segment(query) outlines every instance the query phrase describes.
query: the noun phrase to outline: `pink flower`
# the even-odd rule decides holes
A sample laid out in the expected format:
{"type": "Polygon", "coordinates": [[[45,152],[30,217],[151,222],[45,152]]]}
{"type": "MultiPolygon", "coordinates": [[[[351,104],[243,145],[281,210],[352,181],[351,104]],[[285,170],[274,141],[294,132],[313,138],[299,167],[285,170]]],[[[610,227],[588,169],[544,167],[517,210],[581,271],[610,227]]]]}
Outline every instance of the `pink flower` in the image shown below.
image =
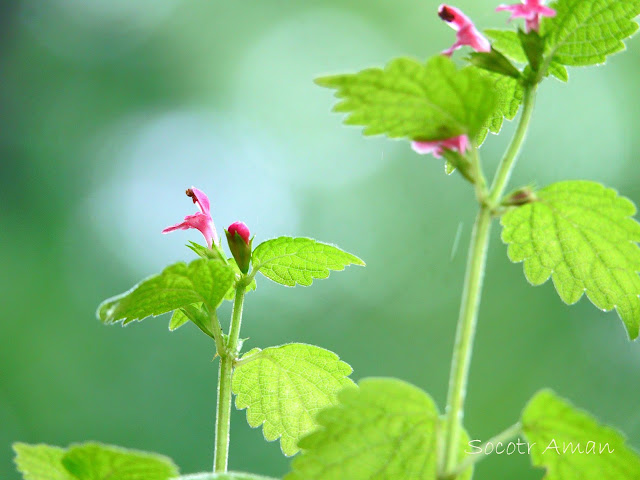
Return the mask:
{"type": "Polygon", "coordinates": [[[469,147],[469,140],[467,135],[460,135],[460,136],[438,141],[413,141],[411,145],[414,151],[420,154],[433,154],[435,158],[441,158],[444,150],[451,150],[458,151],[463,156],[469,147]]]}
{"type": "Polygon", "coordinates": [[[161,232],[164,234],[177,230],[198,229],[203,235],[210,249],[214,243],[218,244],[219,242],[216,230],[210,212],[210,207],[209,200],[205,193],[194,187],[192,187],[186,190],[186,195],[191,198],[198,207],[200,211],[192,215],[187,215],[181,223],[166,228],[161,232]]]}
{"type": "Polygon", "coordinates": [[[456,42],[448,49],[442,52],[445,56],[451,56],[454,51],[466,45],[479,52],[491,52],[491,44],[476,28],[471,20],[462,13],[459,9],[444,4],[439,7],[438,13],[441,19],[447,22],[456,32],[456,42]]]}
{"type": "Polygon", "coordinates": [[[516,18],[525,18],[526,33],[534,30],[539,32],[540,20],[540,16],[553,17],[557,14],[555,10],[543,5],[544,0],[523,0],[523,3],[512,5],[501,5],[496,8],[496,11],[507,11],[511,12],[510,21],[516,18]]]}
{"type": "Polygon", "coordinates": [[[227,230],[232,236],[236,233],[240,236],[247,245],[249,245],[250,231],[246,224],[242,222],[235,222],[229,226],[227,230]]]}

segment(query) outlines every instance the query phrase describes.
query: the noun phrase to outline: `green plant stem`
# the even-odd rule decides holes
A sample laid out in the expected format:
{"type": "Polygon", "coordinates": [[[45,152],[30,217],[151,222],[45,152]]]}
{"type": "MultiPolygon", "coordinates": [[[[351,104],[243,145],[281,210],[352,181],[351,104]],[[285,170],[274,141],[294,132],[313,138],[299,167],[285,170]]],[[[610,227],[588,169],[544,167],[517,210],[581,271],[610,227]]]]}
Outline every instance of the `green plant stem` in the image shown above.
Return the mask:
{"type": "MultiPolygon", "coordinates": [[[[496,449],[498,443],[503,443],[508,442],[520,434],[522,430],[522,426],[520,423],[516,423],[502,432],[496,435],[478,447],[475,447],[480,449],[484,452],[488,445],[496,445],[496,449]]],[[[448,478],[454,478],[464,472],[469,468],[482,460],[487,456],[488,456],[496,450],[494,448],[491,453],[477,453],[472,456],[467,457],[463,462],[458,465],[450,472],[444,476],[448,478]]]]}
{"type": "Polygon", "coordinates": [[[531,118],[535,99],[535,86],[527,86],[525,89],[523,109],[516,132],[498,168],[486,201],[481,203],[475,222],[468,254],[467,267],[451,367],[446,412],[444,439],[444,456],[441,465],[441,472],[451,472],[458,462],[465,399],[481,294],[491,227],[492,214],[504,191],[525,138],[531,118]]]}
{"type": "Polygon", "coordinates": [[[238,346],[246,284],[240,280],[236,288],[230,331],[226,348],[220,354],[220,361],[218,385],[218,397],[216,421],[216,428],[214,462],[214,472],[227,472],[228,454],[230,430],[230,418],[232,398],[231,385],[234,363],[238,355],[238,346]]]}
{"type": "Polygon", "coordinates": [[[523,101],[523,110],[514,136],[502,159],[494,178],[488,200],[489,205],[493,208],[495,208],[503,194],[509,180],[527,133],[534,108],[537,86],[536,84],[531,86],[525,86],[523,101]]]}

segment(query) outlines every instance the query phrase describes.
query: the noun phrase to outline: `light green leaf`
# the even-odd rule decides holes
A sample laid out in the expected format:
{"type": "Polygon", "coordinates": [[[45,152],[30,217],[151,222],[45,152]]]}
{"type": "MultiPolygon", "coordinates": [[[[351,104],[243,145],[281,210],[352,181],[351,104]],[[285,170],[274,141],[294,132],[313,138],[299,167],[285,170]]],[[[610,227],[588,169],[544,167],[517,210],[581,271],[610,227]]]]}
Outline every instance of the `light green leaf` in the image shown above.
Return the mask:
{"type": "MultiPolygon", "coordinates": [[[[361,380],[359,388],[347,388],[339,394],[339,405],[323,410],[316,419],[322,428],[298,442],[303,454],[292,462],[292,471],[284,480],[396,480],[401,479],[424,480],[436,480],[438,465],[438,432],[440,421],[436,405],[426,393],[416,387],[396,379],[372,378],[361,380]]],[[[460,480],[470,478],[473,469],[469,469],[460,480]]],[[[461,458],[465,455],[461,448],[461,458]]]]}
{"type": "Polygon", "coordinates": [[[72,474],[80,480],[169,480],[179,474],[178,469],[170,458],[161,455],[94,443],[88,443],[83,445],[71,446],[62,460],[64,467],[72,474]]]}
{"type": "Polygon", "coordinates": [[[25,480],[168,480],[177,476],[179,472],[174,463],[168,458],[161,455],[94,443],[70,446],[67,450],[57,447],[45,445],[32,445],[17,443],[13,446],[16,453],[16,463],[25,480]]]}
{"type": "Polygon", "coordinates": [[[585,292],[593,304],[599,308],[607,311],[615,308],[625,324],[632,340],[638,336],[640,324],[640,249],[637,244],[640,240],[640,225],[631,217],[637,212],[632,202],[597,183],[586,181],[566,181],[551,185],[537,192],[538,201],[515,208],[503,215],[501,222],[503,226],[502,240],[509,245],[508,254],[512,262],[524,262],[524,271],[527,278],[533,285],[543,284],[551,275],[556,289],[563,301],[569,304],[577,302],[585,292]]]}
{"type": "Polygon", "coordinates": [[[542,23],[542,30],[546,37],[547,52],[554,60],[564,65],[581,66],[593,65],[605,62],[607,56],[615,53],[625,48],[623,40],[631,36],[638,28],[638,24],[634,20],[640,13],[640,0],[562,0],[550,5],[558,13],[555,17],[545,19],[542,23]]]}
{"type": "Polygon", "coordinates": [[[384,69],[372,68],[357,73],[324,77],[316,80],[317,85],[336,89],[336,97],[343,99],[335,106],[334,111],[348,113],[345,124],[365,126],[364,135],[384,134],[392,138],[404,137],[413,140],[439,140],[467,134],[474,138],[493,110],[496,100],[490,84],[486,82],[476,69],[458,69],[448,57],[437,55],[424,64],[412,59],[400,58],[391,61],[384,69]]]}
{"type": "Polygon", "coordinates": [[[62,465],[62,459],[65,453],[63,448],[43,444],[33,445],[22,443],[14,443],[13,448],[16,455],[14,460],[18,470],[23,476],[23,480],[75,480],[62,465]]]}
{"type": "Polygon", "coordinates": [[[485,78],[490,81],[493,86],[498,101],[491,115],[479,133],[476,140],[477,145],[481,145],[490,131],[496,134],[499,133],[502,127],[504,118],[511,120],[515,117],[523,100],[524,94],[523,88],[519,81],[514,78],[490,72],[484,71],[482,73],[485,78]]]}
{"type": "Polygon", "coordinates": [[[168,267],[160,274],[147,278],[127,292],[104,301],[99,307],[97,313],[99,319],[106,323],[114,323],[122,320],[124,325],[135,320],[141,320],[150,316],[155,316],[196,303],[204,303],[210,310],[214,310],[221,302],[234,281],[233,269],[217,260],[198,259],[187,265],[181,262],[168,267]]]}
{"type": "MultiPolygon", "coordinates": [[[[524,64],[528,63],[527,57],[517,32],[510,30],[499,30],[489,29],[484,32],[493,40],[492,43],[493,48],[500,52],[508,58],[517,63],[524,64]]],[[[551,61],[546,73],[555,77],[559,80],[565,82],[568,80],[568,74],[566,68],[561,64],[556,61],[551,61]]]]}
{"type": "Polygon", "coordinates": [[[297,285],[310,286],[314,279],[323,279],[329,276],[330,270],[339,271],[344,270],[345,266],[352,265],[364,266],[365,264],[361,259],[334,246],[317,241],[313,239],[301,237],[279,237],[262,243],[254,250],[252,260],[255,270],[259,271],[269,279],[286,286],[293,286],[297,285]]]}
{"type": "Polygon", "coordinates": [[[214,473],[204,472],[204,473],[184,475],[174,480],[276,480],[275,478],[245,473],[236,472],[218,473],[214,473]]]}
{"type": "Polygon", "coordinates": [[[531,448],[531,459],[534,466],[545,467],[547,472],[543,480],[640,480],[640,456],[626,445],[624,437],[614,429],[600,424],[586,412],[577,409],[566,401],[556,396],[552,391],[544,390],[535,395],[524,411],[522,417],[523,430],[531,448]]]}
{"type": "Polygon", "coordinates": [[[298,452],[297,441],[316,427],[315,416],[322,409],[336,403],[336,396],[339,391],[354,384],[348,377],[352,372],[351,367],[343,361],[334,353],[316,346],[301,344],[290,344],[267,348],[263,350],[254,349],[243,356],[233,374],[232,389],[236,396],[236,408],[247,409],[247,421],[253,428],[262,425],[265,439],[271,441],[280,438],[281,447],[284,454],[290,456],[298,452]]]}
{"type": "Polygon", "coordinates": [[[182,309],[176,309],[173,313],[170,321],[169,328],[170,331],[174,331],[189,321],[189,318],[182,309]]]}

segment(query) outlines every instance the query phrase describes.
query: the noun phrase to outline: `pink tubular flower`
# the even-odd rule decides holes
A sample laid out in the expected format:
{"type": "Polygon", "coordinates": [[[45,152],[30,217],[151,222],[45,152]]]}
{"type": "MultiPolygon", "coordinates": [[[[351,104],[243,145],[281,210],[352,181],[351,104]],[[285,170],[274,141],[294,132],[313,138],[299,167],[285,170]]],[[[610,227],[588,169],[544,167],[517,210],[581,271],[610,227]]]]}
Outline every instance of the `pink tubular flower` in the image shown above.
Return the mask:
{"type": "Polygon", "coordinates": [[[553,17],[557,14],[555,10],[543,5],[544,0],[523,0],[523,2],[519,4],[509,5],[501,5],[496,8],[496,11],[507,11],[511,12],[510,21],[516,18],[524,18],[526,31],[527,32],[534,30],[539,32],[540,20],[540,16],[553,17]]]}
{"type": "Polygon", "coordinates": [[[236,233],[242,238],[245,244],[249,245],[250,232],[249,229],[245,223],[238,221],[240,222],[235,222],[229,226],[227,230],[232,236],[236,233]]]}
{"type": "Polygon", "coordinates": [[[452,150],[457,151],[461,154],[464,155],[469,146],[469,140],[467,135],[460,135],[460,136],[438,141],[413,141],[411,145],[414,151],[420,154],[433,154],[435,158],[441,158],[444,150],[452,150]]]}
{"type": "Polygon", "coordinates": [[[198,229],[203,235],[210,249],[214,243],[219,244],[217,233],[210,212],[210,207],[209,200],[205,193],[194,187],[192,187],[186,190],[186,195],[191,198],[198,207],[200,211],[192,215],[187,215],[181,223],[166,228],[161,232],[164,234],[177,230],[198,229]]]}
{"type": "Polygon", "coordinates": [[[456,32],[456,41],[452,47],[442,52],[445,56],[451,56],[454,51],[466,45],[479,52],[491,52],[491,44],[476,28],[471,20],[462,13],[459,9],[444,4],[439,6],[438,14],[442,20],[446,21],[456,32]]]}

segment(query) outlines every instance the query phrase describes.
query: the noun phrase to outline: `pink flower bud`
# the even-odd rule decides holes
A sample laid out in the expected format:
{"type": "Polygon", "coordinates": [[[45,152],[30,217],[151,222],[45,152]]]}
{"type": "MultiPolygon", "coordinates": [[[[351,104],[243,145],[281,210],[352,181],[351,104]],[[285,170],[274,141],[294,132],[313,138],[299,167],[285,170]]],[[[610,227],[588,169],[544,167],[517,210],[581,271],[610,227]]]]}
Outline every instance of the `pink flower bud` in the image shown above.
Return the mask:
{"type": "Polygon", "coordinates": [[[526,32],[535,31],[539,31],[540,21],[540,16],[553,17],[557,14],[555,10],[543,5],[544,0],[523,0],[523,2],[519,4],[509,5],[501,5],[496,8],[496,11],[507,11],[511,12],[510,21],[516,18],[525,18],[525,24],[526,32]]]}
{"type": "Polygon", "coordinates": [[[456,32],[456,42],[448,49],[442,52],[445,56],[451,56],[454,51],[466,45],[479,52],[491,52],[491,43],[477,30],[472,21],[457,8],[443,4],[439,7],[438,14],[441,19],[447,22],[456,32]]]}
{"type": "Polygon", "coordinates": [[[245,244],[249,244],[250,235],[250,231],[246,224],[242,222],[238,221],[230,225],[227,230],[232,236],[236,233],[244,240],[245,244]]]}
{"type": "Polygon", "coordinates": [[[210,212],[210,207],[209,200],[205,193],[194,187],[192,187],[186,190],[186,195],[192,199],[193,203],[197,205],[200,211],[192,215],[187,215],[182,222],[166,228],[161,232],[164,234],[177,230],[198,229],[203,235],[210,249],[214,243],[218,244],[219,242],[216,230],[210,212]]]}
{"type": "Polygon", "coordinates": [[[463,156],[469,147],[469,140],[467,135],[461,135],[459,136],[443,140],[433,141],[413,141],[411,145],[414,151],[420,154],[433,154],[435,158],[441,158],[445,150],[452,150],[457,151],[463,156]]]}

